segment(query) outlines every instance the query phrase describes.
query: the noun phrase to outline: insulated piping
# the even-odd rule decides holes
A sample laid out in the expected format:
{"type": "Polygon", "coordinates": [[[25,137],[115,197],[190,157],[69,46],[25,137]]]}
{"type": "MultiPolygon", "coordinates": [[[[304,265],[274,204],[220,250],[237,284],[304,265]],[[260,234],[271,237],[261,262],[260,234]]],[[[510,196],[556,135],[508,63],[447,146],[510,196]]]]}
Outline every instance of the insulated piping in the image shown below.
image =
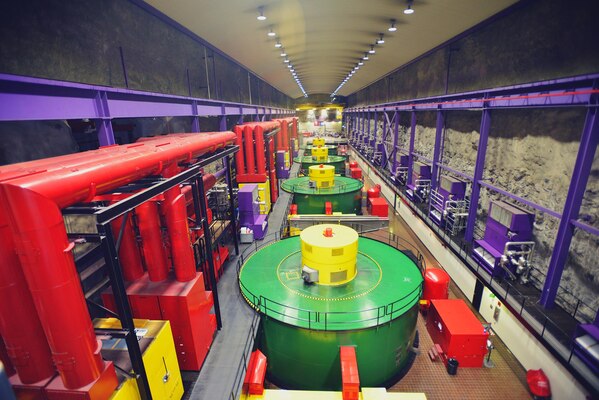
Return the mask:
{"type": "Polygon", "coordinates": [[[14,246],[13,235],[11,231],[3,209],[0,209],[0,257],[2,263],[0,270],[0,334],[4,340],[9,357],[22,382],[27,385],[52,377],[55,373],[51,352],[45,337],[42,333],[42,325],[39,319],[16,252],[14,246]]]}
{"type": "Polygon", "coordinates": [[[115,156],[110,162],[92,157],[89,162],[74,168],[62,168],[52,171],[37,173],[0,183],[0,190],[4,193],[11,226],[15,236],[15,244],[30,291],[64,385],[68,388],[77,388],[91,383],[98,378],[103,364],[71,254],[64,251],[70,248],[60,209],[86,199],[94,193],[101,194],[161,170],[163,166],[175,162],[188,160],[191,156],[196,157],[232,142],[235,138],[231,131],[211,134],[176,135],[129,146],[114,146],[115,156]],[[118,150],[123,153],[116,156],[118,150]]]}

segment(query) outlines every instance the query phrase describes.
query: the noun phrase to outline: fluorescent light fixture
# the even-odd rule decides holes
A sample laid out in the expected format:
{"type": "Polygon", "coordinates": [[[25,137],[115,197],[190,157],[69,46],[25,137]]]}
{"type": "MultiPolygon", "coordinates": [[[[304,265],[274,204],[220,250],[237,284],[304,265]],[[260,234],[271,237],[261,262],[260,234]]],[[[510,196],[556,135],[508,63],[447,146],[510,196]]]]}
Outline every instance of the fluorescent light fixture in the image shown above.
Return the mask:
{"type": "Polygon", "coordinates": [[[290,63],[290,60],[287,58],[285,58],[284,61],[284,63],[290,63]]]}
{"type": "Polygon", "coordinates": [[[270,37],[272,37],[276,36],[276,33],[271,29],[273,28],[270,28],[268,33],[266,34],[270,37]]]}
{"type": "Polygon", "coordinates": [[[364,63],[361,59],[358,63],[359,67],[360,66],[364,65],[364,63]]]}
{"type": "Polygon", "coordinates": [[[364,57],[361,59],[365,60],[369,60],[369,58],[368,53],[365,53],[364,57]]]}
{"type": "Polygon", "coordinates": [[[410,15],[414,13],[414,12],[413,8],[412,10],[413,0],[409,0],[407,1],[408,5],[407,8],[402,12],[405,14],[410,15]]]}
{"type": "Polygon", "coordinates": [[[286,57],[287,55],[287,54],[284,49],[281,49],[281,51],[280,56],[282,57],[286,57]]]}
{"type": "Polygon", "coordinates": [[[259,14],[257,17],[258,20],[263,21],[267,19],[265,15],[264,14],[264,8],[262,7],[260,7],[258,8],[259,14]]]}
{"type": "Polygon", "coordinates": [[[384,44],[385,42],[383,36],[384,36],[381,32],[379,35],[379,38],[376,43],[379,44],[384,44]]]}
{"type": "Polygon", "coordinates": [[[389,32],[395,32],[397,29],[395,25],[396,24],[396,20],[395,19],[391,19],[391,24],[389,28],[388,29],[389,32]]]}
{"type": "Polygon", "coordinates": [[[281,48],[282,46],[282,44],[281,44],[279,39],[278,38],[276,44],[275,42],[275,47],[277,48],[281,48]]]}
{"type": "Polygon", "coordinates": [[[371,45],[370,48],[371,49],[367,52],[371,54],[375,54],[376,50],[374,49],[374,45],[371,45]]]}

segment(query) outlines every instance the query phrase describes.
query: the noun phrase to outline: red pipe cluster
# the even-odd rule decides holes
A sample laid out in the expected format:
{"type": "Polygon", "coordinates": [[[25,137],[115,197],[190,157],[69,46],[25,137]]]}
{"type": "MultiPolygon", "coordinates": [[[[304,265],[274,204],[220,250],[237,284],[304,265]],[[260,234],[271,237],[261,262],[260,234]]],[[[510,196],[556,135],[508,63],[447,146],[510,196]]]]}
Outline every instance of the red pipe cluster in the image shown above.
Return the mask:
{"type": "Polygon", "coordinates": [[[268,149],[266,149],[264,135],[269,132],[280,127],[280,122],[276,120],[265,122],[254,122],[236,126],[234,130],[236,134],[236,144],[239,145],[241,150],[236,154],[236,159],[237,181],[243,183],[264,183],[268,178],[270,183],[271,200],[274,204],[278,196],[278,188],[276,175],[274,154],[275,152],[275,145],[274,140],[271,140],[268,149]],[[268,165],[270,165],[270,170],[266,170],[268,165]]]}
{"type": "MultiPolygon", "coordinates": [[[[80,202],[89,202],[97,196],[144,177],[161,173],[167,176],[177,173],[178,162],[190,162],[196,158],[233,142],[236,136],[231,132],[179,134],[148,139],[132,145],[112,146],[93,151],[0,167],[0,300],[0,335],[4,340],[9,356],[21,382],[31,384],[52,377],[57,369],[65,389],[76,389],[94,383],[107,368],[100,355],[100,345],[94,333],[79,280],[62,216],[61,209],[80,202]]],[[[189,238],[185,197],[177,186],[164,194],[166,223],[172,247],[177,249],[173,258],[177,279],[186,280],[195,269],[189,238]]],[[[164,255],[160,254],[163,242],[159,229],[159,215],[153,202],[146,202],[136,209],[140,231],[147,232],[141,236],[146,242],[143,248],[147,267],[158,281],[165,273],[164,255]],[[149,268],[148,259],[157,262],[149,268]]],[[[143,273],[130,218],[124,230],[120,253],[126,279],[135,279],[143,273]]],[[[117,219],[112,226],[121,226],[117,219]]]]}
{"type": "Polygon", "coordinates": [[[297,138],[297,118],[288,118],[278,119],[272,120],[280,123],[280,132],[276,135],[277,143],[277,150],[289,151],[290,147],[290,141],[291,137],[297,138]]]}

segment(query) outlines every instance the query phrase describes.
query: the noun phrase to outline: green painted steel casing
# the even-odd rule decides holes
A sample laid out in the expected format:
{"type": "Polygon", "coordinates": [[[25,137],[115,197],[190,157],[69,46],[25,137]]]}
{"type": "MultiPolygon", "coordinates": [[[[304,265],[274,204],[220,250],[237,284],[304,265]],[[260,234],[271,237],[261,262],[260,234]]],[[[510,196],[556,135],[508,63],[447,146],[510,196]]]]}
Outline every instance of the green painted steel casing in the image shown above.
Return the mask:
{"type": "Polygon", "coordinates": [[[297,205],[299,214],[325,214],[325,202],[331,202],[332,206],[334,212],[341,212],[345,214],[361,214],[362,182],[351,178],[335,176],[335,186],[328,188],[313,188],[309,186],[309,177],[302,177],[285,180],[281,184],[281,189],[285,191],[293,194],[293,202],[297,205]]]}
{"type": "Polygon", "coordinates": [[[340,331],[319,331],[295,327],[267,317],[262,318],[262,328],[259,338],[261,351],[268,356],[267,370],[270,380],[283,387],[310,390],[341,390],[341,375],[339,353],[339,346],[356,346],[356,352],[359,368],[360,383],[362,387],[378,387],[391,385],[397,381],[397,375],[406,367],[416,332],[415,328],[418,312],[418,305],[414,305],[411,309],[400,317],[379,327],[358,330],[340,331]]]}
{"type": "Polygon", "coordinates": [[[358,241],[359,251],[357,261],[358,273],[353,281],[339,286],[305,285],[301,277],[300,237],[292,237],[268,245],[250,257],[240,270],[240,290],[249,304],[261,313],[262,323],[257,342],[261,350],[268,358],[267,372],[270,380],[281,387],[308,390],[341,390],[339,345],[355,346],[361,387],[391,386],[410,363],[410,354],[416,333],[416,325],[423,280],[421,271],[413,261],[399,250],[378,241],[362,237],[358,241]]]}

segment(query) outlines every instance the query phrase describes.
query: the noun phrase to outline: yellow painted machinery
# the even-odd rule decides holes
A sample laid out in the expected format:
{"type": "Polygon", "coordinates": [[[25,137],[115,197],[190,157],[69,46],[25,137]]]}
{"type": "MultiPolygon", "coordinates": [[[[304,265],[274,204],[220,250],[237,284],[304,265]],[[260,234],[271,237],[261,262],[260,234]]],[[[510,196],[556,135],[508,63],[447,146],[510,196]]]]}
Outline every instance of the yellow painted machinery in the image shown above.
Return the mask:
{"type": "Polygon", "coordinates": [[[314,138],[312,141],[312,146],[315,147],[320,146],[324,146],[325,144],[325,139],[323,138],[314,138]]]}
{"type": "Polygon", "coordinates": [[[312,159],[315,161],[322,162],[326,162],[328,159],[329,154],[328,153],[328,149],[327,147],[317,146],[318,147],[313,147],[311,151],[312,159]]]}
{"type": "Polygon", "coordinates": [[[322,188],[329,188],[334,186],[335,174],[335,168],[330,165],[322,165],[313,166],[309,167],[309,180],[315,183],[315,187],[319,189],[322,188]]]}
{"type": "Polygon", "coordinates": [[[346,226],[340,225],[324,224],[310,227],[303,230],[300,234],[302,261],[302,276],[304,281],[321,285],[341,285],[353,280],[357,272],[356,266],[358,250],[358,235],[356,231],[346,226]]]}
{"type": "MultiPolygon", "coordinates": [[[[146,372],[153,399],[178,400],[182,398],[184,390],[172,333],[169,321],[159,321],[139,319],[134,320],[142,353],[142,357],[146,372]]],[[[120,321],[115,318],[94,319],[94,328],[99,329],[106,329],[107,333],[104,337],[99,336],[102,340],[102,355],[104,359],[110,360],[122,370],[128,371],[132,370],[125,340],[120,338],[114,338],[108,333],[113,329],[121,329],[120,321]]],[[[122,381],[110,400],[136,400],[141,398],[134,378],[126,378],[122,381]]]]}

